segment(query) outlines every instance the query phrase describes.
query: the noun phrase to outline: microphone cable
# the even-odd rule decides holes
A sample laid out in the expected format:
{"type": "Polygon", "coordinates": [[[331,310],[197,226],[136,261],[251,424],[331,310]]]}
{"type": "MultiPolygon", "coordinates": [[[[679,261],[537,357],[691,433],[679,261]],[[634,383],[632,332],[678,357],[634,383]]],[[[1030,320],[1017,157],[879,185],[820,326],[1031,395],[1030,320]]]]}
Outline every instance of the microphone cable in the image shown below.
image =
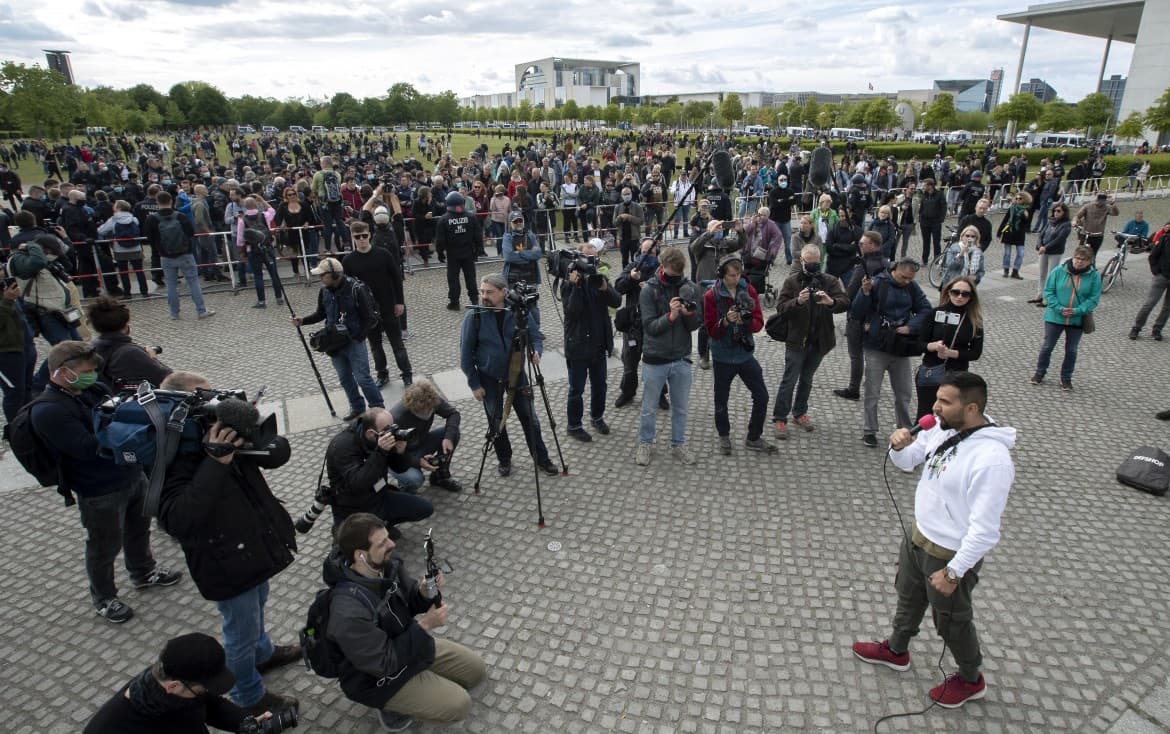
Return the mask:
{"type": "MultiPolygon", "coordinates": [[[[882,476],[887,492],[896,514],[898,521],[907,549],[908,554],[912,553],[910,535],[906,528],[903,517],[893,492],[888,476],[887,469],[890,458],[890,451],[888,447],[882,463],[882,476]]],[[[931,703],[921,710],[896,713],[884,715],[875,721],[873,729],[874,734],[878,734],[879,727],[885,722],[900,718],[924,716],[938,705],[938,701],[931,697],[931,703]]],[[[940,628],[939,635],[943,642],[942,650],[936,663],[936,667],[943,678],[943,690],[941,695],[945,694],[949,679],[943,666],[943,662],[947,648],[945,638],[940,628]]],[[[952,593],[946,621],[949,625],[954,605],[954,593],[952,593]]],[[[920,576],[924,576],[924,571],[920,565],[915,563],[920,576]]]]}

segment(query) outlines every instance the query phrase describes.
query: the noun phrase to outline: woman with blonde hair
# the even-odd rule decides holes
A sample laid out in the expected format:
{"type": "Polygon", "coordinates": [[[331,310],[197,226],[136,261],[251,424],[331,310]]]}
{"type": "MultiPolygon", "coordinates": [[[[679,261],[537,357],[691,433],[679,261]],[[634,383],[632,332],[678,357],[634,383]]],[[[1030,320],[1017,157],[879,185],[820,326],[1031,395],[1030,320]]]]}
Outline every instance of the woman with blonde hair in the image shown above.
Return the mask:
{"type": "MultiPolygon", "coordinates": [[[[983,320],[975,279],[965,275],[946,281],[941,291],[939,304],[930,314],[919,337],[924,356],[915,376],[918,404],[917,417],[920,418],[932,412],[939,385],[946,371],[969,371],[970,364],[981,357],[984,337],[983,320]]],[[[974,242],[969,249],[980,252],[977,233],[974,242]]]]}

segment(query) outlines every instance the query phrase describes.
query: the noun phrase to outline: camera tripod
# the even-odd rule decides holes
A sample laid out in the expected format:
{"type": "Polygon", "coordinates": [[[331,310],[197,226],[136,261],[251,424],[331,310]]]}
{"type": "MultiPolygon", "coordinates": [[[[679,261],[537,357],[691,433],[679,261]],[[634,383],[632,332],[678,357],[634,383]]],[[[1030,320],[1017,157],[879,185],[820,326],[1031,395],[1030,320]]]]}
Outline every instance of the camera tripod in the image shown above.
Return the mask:
{"type": "MultiPolygon", "coordinates": [[[[539,389],[561,467],[561,476],[567,476],[568,470],[556,432],[556,427],[547,393],[544,377],[539,365],[532,360],[536,353],[528,331],[528,311],[526,306],[511,306],[515,325],[507,357],[507,376],[499,381],[499,388],[504,390],[502,408],[496,416],[489,415],[489,427],[482,450],[481,461],[474,485],[474,493],[479,494],[487,456],[506,427],[506,421],[519,392],[528,391],[530,401],[533,384],[539,389]],[[525,385],[522,378],[528,378],[525,385]]],[[[545,528],[545,519],[543,515],[539,466],[531,443],[526,435],[525,443],[532,458],[538,514],[538,527],[545,528]]],[[[477,319],[485,312],[494,318],[495,309],[472,304],[477,319]]],[[[537,417],[533,406],[533,418],[537,417]]]]}

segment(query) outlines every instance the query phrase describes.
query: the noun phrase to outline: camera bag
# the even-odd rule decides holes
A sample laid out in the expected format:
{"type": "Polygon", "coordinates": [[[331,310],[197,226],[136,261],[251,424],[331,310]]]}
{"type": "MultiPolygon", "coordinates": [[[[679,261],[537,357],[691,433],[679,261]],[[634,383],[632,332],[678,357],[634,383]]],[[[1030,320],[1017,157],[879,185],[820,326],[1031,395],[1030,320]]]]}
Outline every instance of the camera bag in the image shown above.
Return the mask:
{"type": "Polygon", "coordinates": [[[1116,473],[1117,480],[1123,484],[1157,496],[1165,495],[1170,488],[1170,455],[1160,449],[1150,446],[1142,446],[1132,451],[1127,459],[1121,463],[1116,473]]]}
{"type": "Polygon", "coordinates": [[[348,332],[333,325],[328,325],[312,333],[309,338],[310,344],[314,350],[327,355],[332,355],[344,349],[351,342],[348,332]]]}

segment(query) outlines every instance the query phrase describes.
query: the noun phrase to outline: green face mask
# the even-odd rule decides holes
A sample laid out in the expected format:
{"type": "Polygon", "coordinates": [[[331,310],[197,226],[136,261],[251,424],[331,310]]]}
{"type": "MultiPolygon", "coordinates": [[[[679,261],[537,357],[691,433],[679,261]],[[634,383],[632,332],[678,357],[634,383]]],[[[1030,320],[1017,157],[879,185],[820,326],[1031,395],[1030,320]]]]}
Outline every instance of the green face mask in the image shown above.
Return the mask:
{"type": "Polygon", "coordinates": [[[69,381],[69,384],[72,388],[83,391],[91,387],[97,382],[98,376],[96,372],[89,372],[80,374],[74,373],[74,379],[69,381]]]}

